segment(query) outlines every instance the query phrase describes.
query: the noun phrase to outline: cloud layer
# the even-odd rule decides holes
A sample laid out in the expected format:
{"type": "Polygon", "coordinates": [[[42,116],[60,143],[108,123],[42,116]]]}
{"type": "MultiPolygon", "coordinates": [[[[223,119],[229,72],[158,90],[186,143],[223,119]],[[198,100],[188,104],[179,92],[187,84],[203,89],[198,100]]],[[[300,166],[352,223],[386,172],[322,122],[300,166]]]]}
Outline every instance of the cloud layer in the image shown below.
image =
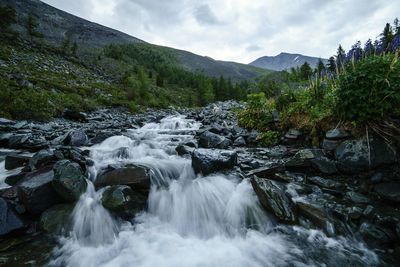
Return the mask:
{"type": "Polygon", "coordinates": [[[319,57],[327,57],[334,54],[339,43],[348,48],[358,40],[364,42],[369,38],[375,38],[382,30],[386,22],[390,22],[400,14],[400,1],[390,0],[250,0],[167,0],[45,0],[43,1],[58,8],[92,21],[120,30],[148,42],[186,50],[202,55],[206,55],[217,59],[237,61],[247,63],[261,56],[268,55],[275,55],[281,52],[299,53],[319,57]]]}

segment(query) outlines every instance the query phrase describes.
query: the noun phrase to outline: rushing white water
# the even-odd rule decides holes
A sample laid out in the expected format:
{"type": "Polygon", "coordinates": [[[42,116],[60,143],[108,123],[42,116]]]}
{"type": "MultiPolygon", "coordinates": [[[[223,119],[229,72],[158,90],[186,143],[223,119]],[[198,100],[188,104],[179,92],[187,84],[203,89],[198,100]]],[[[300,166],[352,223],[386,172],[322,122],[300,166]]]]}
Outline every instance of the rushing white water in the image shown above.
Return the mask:
{"type": "MultiPolygon", "coordinates": [[[[0,155],[1,153],[0,160],[0,189],[2,189],[10,187],[11,186],[5,183],[5,179],[9,176],[17,174],[21,171],[22,167],[16,168],[11,170],[7,170],[5,167],[5,161],[4,159],[7,154],[10,154],[18,152],[17,150],[7,149],[0,149],[0,155]]],[[[32,155],[29,153],[24,153],[24,155],[32,155]]]]}
{"type": "Polygon", "coordinates": [[[91,148],[91,156],[95,163],[90,176],[93,180],[99,171],[110,164],[123,165],[130,163],[138,163],[150,167],[153,172],[152,186],[149,195],[147,210],[137,215],[132,222],[121,222],[113,218],[100,204],[101,190],[96,192],[92,184],[75,207],[71,234],[60,239],[60,246],[54,251],[54,258],[48,265],[53,266],[118,266],[162,267],[193,266],[261,266],[321,266],[317,259],[308,258],[306,249],[320,250],[334,259],[334,255],[342,253],[344,258],[354,255],[359,266],[374,265],[376,261],[375,255],[361,246],[356,248],[354,244],[328,238],[318,231],[308,233],[300,228],[291,231],[296,239],[301,234],[307,236],[304,240],[305,247],[301,247],[301,242],[292,242],[288,235],[276,230],[276,225],[262,209],[248,180],[242,180],[236,177],[216,174],[205,177],[196,177],[192,169],[190,160],[175,155],[174,149],[176,145],[190,140],[194,137],[188,133],[201,125],[181,117],[164,118],[159,124],[148,124],[140,129],[130,131],[128,136],[114,136],[91,148]],[[315,233],[319,233],[317,241],[315,233]]]}

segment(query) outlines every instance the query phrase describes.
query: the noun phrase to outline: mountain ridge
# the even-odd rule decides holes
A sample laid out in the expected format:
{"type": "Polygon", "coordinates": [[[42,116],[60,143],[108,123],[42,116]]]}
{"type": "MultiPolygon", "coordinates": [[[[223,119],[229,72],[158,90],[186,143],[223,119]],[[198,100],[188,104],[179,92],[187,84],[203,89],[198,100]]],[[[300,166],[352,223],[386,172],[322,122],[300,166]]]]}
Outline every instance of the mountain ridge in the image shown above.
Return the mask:
{"type": "Polygon", "coordinates": [[[300,66],[306,62],[308,62],[312,68],[316,67],[320,58],[325,65],[328,61],[327,59],[309,56],[304,55],[295,53],[282,52],[275,56],[264,56],[260,57],[253,61],[249,63],[249,65],[261,68],[277,71],[288,70],[293,67],[295,68],[300,66]]]}
{"type": "MultiPolygon", "coordinates": [[[[150,43],[120,31],[92,22],[56,8],[41,1],[37,0],[0,0],[0,4],[13,6],[16,10],[17,14],[17,23],[13,28],[22,36],[27,37],[25,24],[28,14],[36,17],[38,21],[38,31],[44,35],[44,40],[56,46],[62,46],[64,42],[76,43],[80,51],[90,52],[94,49],[101,49],[106,46],[112,44],[130,44],[141,43],[150,44],[150,43]]],[[[233,62],[217,60],[211,58],[207,56],[201,56],[188,51],[167,47],[175,54],[179,60],[182,67],[190,71],[202,73],[214,77],[224,76],[233,80],[239,81],[244,80],[252,80],[256,79],[264,74],[268,73],[268,70],[244,64],[233,62]]]]}

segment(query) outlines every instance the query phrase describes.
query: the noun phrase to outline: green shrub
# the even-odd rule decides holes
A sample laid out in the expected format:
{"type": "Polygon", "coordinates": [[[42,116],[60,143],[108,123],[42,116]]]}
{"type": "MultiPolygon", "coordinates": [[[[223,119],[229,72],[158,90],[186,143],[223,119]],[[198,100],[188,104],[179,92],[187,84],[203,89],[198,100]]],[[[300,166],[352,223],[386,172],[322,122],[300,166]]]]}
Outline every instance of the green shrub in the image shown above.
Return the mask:
{"type": "Polygon", "coordinates": [[[246,128],[258,129],[262,131],[268,128],[268,127],[273,121],[272,112],[272,108],[268,105],[272,102],[268,102],[266,98],[264,93],[256,93],[248,95],[247,103],[247,107],[243,111],[239,112],[238,117],[239,126],[240,125],[246,128]]]}
{"type": "Polygon", "coordinates": [[[262,133],[258,136],[257,137],[257,141],[258,141],[262,144],[266,146],[270,146],[275,145],[278,143],[279,139],[279,135],[277,132],[273,131],[267,131],[262,133]]]}
{"type": "Polygon", "coordinates": [[[400,63],[396,54],[387,54],[379,56],[371,56],[361,61],[355,63],[340,74],[338,78],[337,93],[337,104],[335,108],[335,112],[340,119],[351,121],[358,123],[365,123],[372,120],[382,119],[391,116],[400,114],[400,63]]]}

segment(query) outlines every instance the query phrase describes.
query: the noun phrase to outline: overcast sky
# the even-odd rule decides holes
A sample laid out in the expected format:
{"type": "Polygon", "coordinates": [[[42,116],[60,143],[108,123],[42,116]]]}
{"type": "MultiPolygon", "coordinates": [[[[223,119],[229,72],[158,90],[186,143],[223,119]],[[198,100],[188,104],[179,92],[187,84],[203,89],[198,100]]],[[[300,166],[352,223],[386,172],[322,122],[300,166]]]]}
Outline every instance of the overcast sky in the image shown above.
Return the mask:
{"type": "Polygon", "coordinates": [[[222,60],[230,60],[244,63],[248,63],[261,56],[278,54],[282,52],[299,53],[312,56],[327,58],[333,54],[340,42],[346,50],[359,39],[364,43],[369,38],[375,39],[382,30],[386,22],[392,22],[396,16],[400,16],[400,0],[43,0],[47,3],[70,13],[124,32],[151,43],[168,46],[189,51],[222,60]]]}

